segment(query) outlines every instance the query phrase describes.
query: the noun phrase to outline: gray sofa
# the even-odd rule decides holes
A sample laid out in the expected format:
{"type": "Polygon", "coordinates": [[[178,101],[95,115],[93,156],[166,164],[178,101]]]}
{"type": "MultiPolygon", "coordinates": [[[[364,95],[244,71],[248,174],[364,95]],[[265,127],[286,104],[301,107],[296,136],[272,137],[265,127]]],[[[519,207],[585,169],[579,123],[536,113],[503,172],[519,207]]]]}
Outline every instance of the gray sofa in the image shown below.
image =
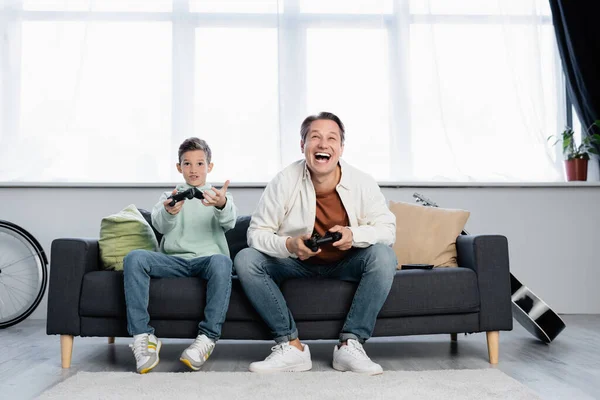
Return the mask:
{"type": "MultiPolygon", "coordinates": [[[[391,291],[378,317],[373,336],[394,336],[428,334],[451,334],[454,341],[457,333],[487,332],[489,360],[493,364],[498,362],[498,331],[512,329],[511,296],[507,238],[497,235],[465,235],[457,237],[458,268],[444,268],[429,270],[404,270],[396,273],[391,291]]],[[[97,239],[73,238],[59,238],[52,242],[47,321],[47,334],[61,334],[62,367],[69,368],[74,336],[97,336],[109,338],[109,344],[116,337],[128,337],[122,272],[102,270],[97,239]]],[[[337,339],[357,286],[352,283],[326,279],[297,279],[284,282],[281,289],[295,318],[302,340],[321,339],[337,339]]],[[[202,318],[206,292],[206,282],[198,278],[152,279],[150,291],[149,313],[158,338],[194,338],[197,333],[197,324],[202,318]]],[[[230,304],[222,334],[222,339],[271,339],[270,332],[248,301],[237,279],[234,275],[230,304]]],[[[239,217],[235,228],[226,234],[232,258],[245,246],[249,217],[239,217]]],[[[149,220],[149,214],[142,210],[145,217],[149,220]]]]}

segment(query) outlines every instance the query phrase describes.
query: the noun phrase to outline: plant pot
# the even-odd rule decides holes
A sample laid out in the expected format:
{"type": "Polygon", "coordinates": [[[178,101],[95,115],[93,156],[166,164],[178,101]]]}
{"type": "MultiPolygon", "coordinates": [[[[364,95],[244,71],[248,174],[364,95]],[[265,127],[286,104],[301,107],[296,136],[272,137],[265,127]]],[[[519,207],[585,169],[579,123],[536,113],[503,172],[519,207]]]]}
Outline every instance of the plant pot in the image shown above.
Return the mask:
{"type": "Polygon", "coordinates": [[[587,181],[588,159],[572,159],[570,160],[565,160],[565,170],[566,168],[567,181],[587,181]]]}

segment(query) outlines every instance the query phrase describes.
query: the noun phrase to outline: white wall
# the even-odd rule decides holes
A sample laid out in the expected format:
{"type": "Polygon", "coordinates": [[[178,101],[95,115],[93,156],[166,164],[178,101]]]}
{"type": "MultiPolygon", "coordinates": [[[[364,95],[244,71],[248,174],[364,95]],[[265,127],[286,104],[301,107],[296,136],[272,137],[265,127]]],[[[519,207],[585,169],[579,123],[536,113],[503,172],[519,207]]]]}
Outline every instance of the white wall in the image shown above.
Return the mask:
{"type": "MultiPolygon", "coordinates": [[[[600,292],[597,287],[600,282],[600,211],[600,186],[589,184],[566,184],[562,185],[523,187],[412,187],[383,188],[387,200],[413,202],[412,193],[417,191],[436,201],[441,207],[466,209],[472,212],[466,228],[471,233],[495,233],[507,236],[509,242],[511,269],[514,275],[559,313],[600,313],[600,292]]],[[[50,252],[52,239],[63,237],[98,237],[101,217],[117,212],[131,203],[150,210],[164,188],[115,188],[1,187],[0,192],[0,218],[20,225],[36,237],[46,252],[50,252]]],[[[259,188],[251,189],[234,187],[230,188],[241,214],[248,214],[252,212],[262,192],[259,188]]],[[[47,303],[45,298],[31,318],[45,318],[47,303]]]]}

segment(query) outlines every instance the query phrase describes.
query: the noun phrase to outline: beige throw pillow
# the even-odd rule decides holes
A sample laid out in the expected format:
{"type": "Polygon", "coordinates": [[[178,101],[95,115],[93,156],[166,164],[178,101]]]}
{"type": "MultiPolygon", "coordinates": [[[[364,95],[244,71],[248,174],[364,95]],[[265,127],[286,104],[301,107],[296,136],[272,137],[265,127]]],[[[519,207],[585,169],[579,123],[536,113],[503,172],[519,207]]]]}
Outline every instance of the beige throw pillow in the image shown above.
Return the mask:
{"type": "Polygon", "coordinates": [[[393,247],[398,260],[398,270],[402,264],[432,264],[436,267],[457,267],[456,238],[460,235],[468,219],[470,212],[462,210],[447,209],[390,201],[390,209],[396,217],[396,240],[393,247]]]}

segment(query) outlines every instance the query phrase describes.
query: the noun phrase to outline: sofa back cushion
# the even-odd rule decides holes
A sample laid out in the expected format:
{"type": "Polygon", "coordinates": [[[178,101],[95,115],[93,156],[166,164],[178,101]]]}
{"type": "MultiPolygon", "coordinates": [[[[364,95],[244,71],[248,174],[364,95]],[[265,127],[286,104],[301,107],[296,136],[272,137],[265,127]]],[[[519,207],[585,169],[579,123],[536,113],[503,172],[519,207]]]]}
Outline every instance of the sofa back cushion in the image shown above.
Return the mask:
{"type": "Polygon", "coordinates": [[[131,250],[141,249],[155,251],[158,249],[158,243],[152,228],[138,210],[135,205],[131,204],[119,212],[102,219],[100,231],[99,246],[100,257],[102,261],[102,265],[105,269],[118,270],[123,270],[123,259],[131,250]]]}

